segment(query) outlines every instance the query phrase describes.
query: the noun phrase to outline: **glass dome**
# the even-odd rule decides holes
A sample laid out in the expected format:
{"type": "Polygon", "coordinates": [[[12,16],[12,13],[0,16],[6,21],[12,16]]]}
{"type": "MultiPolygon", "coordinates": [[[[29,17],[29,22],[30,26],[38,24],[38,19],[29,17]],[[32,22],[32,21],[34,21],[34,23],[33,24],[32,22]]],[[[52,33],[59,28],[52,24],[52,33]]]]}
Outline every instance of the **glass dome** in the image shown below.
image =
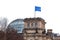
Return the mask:
{"type": "Polygon", "coordinates": [[[8,25],[9,29],[11,27],[15,29],[16,31],[17,29],[17,33],[22,33],[24,27],[24,23],[23,19],[17,19],[13,21],[8,25]]]}

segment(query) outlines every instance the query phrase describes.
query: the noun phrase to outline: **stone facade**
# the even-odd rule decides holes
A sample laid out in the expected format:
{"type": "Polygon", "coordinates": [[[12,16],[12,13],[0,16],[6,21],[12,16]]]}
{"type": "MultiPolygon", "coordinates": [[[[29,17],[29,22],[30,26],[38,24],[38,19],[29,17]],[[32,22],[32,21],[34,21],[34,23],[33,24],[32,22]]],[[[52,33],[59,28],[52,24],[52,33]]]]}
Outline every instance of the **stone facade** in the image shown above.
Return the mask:
{"type": "Polygon", "coordinates": [[[56,34],[52,33],[52,29],[48,29],[46,33],[45,23],[46,25],[46,23],[44,19],[40,18],[28,18],[24,19],[24,31],[23,29],[24,40],[60,40],[60,36],[54,35],[56,34]]]}

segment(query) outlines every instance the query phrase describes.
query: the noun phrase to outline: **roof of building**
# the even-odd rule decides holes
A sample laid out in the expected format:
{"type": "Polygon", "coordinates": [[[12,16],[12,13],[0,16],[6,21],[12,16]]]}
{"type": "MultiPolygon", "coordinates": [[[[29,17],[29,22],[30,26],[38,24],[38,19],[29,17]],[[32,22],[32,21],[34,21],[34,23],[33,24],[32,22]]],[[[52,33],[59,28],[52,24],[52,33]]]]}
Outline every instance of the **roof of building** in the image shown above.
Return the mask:
{"type": "Polygon", "coordinates": [[[13,20],[11,23],[15,22],[16,21],[23,21],[23,19],[15,19],[17,20],[13,20]]]}
{"type": "Polygon", "coordinates": [[[35,20],[42,21],[40,20],[46,21],[42,18],[38,18],[40,17],[36,18],[25,18],[24,21],[35,20]]]}
{"type": "Polygon", "coordinates": [[[38,18],[26,18],[25,17],[24,22],[29,22],[40,21],[44,24],[46,24],[45,20],[42,18],[36,17],[38,18]]]}
{"type": "Polygon", "coordinates": [[[13,29],[17,30],[18,33],[21,33],[23,29],[24,25],[24,23],[23,19],[17,19],[15,20],[14,20],[9,24],[7,28],[15,28],[13,29]]]}

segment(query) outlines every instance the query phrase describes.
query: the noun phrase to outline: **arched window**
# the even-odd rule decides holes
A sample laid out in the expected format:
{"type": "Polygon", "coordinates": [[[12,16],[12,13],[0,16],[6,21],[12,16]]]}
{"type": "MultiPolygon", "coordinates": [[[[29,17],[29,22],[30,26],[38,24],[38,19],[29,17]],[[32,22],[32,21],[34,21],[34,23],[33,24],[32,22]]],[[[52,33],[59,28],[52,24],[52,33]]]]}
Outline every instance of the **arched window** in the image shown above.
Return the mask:
{"type": "Polygon", "coordinates": [[[35,24],[35,27],[37,27],[38,23],[37,25],[37,21],[35,24]]]}
{"type": "Polygon", "coordinates": [[[32,26],[33,27],[35,27],[35,23],[33,21],[32,26]]]}
{"type": "Polygon", "coordinates": [[[28,21],[27,27],[30,27],[30,23],[28,21]]]}
{"type": "Polygon", "coordinates": [[[31,25],[33,26],[31,27],[37,27],[37,22],[33,22],[31,25]]]}

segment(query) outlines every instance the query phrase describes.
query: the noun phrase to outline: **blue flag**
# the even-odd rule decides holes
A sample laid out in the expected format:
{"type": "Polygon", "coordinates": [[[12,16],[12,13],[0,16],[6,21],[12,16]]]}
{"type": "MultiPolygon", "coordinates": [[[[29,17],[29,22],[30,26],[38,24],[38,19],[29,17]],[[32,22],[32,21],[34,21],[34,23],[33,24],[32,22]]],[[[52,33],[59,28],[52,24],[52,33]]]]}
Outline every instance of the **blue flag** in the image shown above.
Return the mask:
{"type": "Polygon", "coordinates": [[[35,6],[35,11],[41,11],[41,7],[37,6],[35,6]]]}

